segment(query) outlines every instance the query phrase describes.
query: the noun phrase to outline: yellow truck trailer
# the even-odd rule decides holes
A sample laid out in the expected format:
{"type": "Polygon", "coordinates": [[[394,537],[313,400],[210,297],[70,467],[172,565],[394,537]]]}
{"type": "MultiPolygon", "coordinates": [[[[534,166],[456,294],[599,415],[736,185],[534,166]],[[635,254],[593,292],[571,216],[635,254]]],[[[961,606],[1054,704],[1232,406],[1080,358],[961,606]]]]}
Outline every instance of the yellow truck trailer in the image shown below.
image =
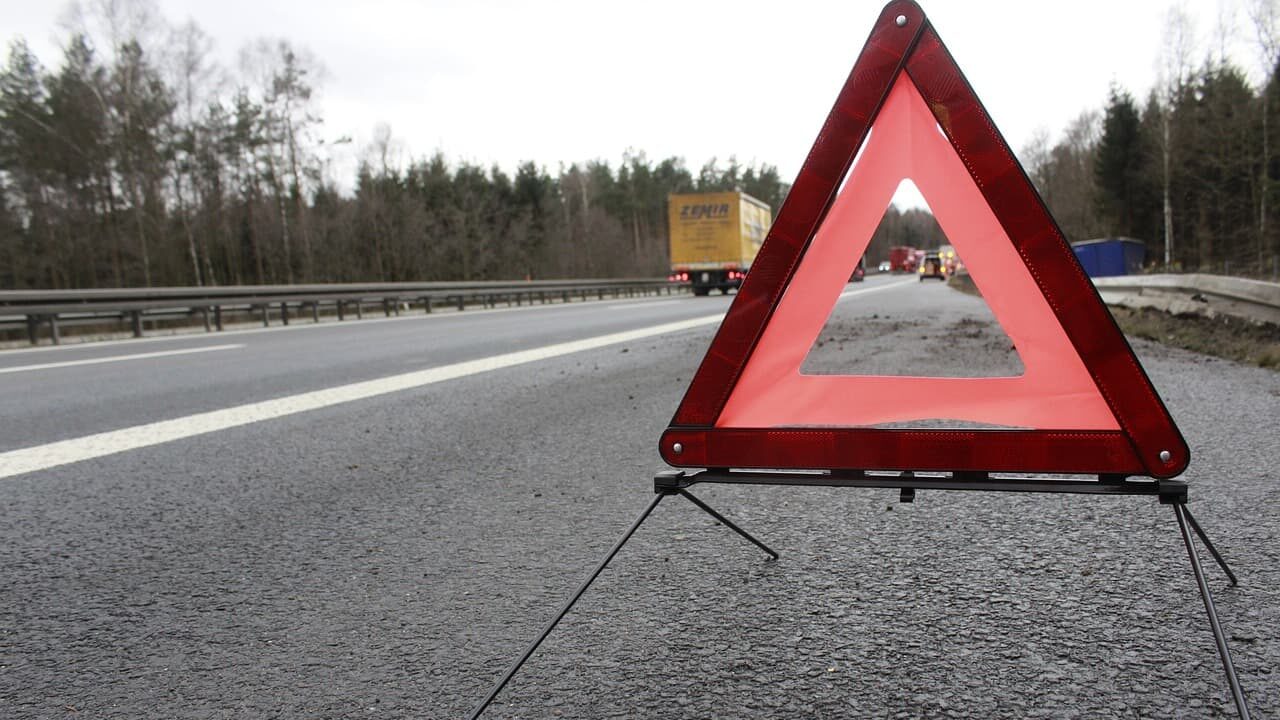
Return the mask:
{"type": "Polygon", "coordinates": [[[706,295],[714,288],[727,295],[730,288],[739,287],[763,242],[772,221],[771,209],[768,205],[742,192],[733,191],[712,193],[674,194],[668,196],[671,280],[691,283],[694,295],[706,295]]]}

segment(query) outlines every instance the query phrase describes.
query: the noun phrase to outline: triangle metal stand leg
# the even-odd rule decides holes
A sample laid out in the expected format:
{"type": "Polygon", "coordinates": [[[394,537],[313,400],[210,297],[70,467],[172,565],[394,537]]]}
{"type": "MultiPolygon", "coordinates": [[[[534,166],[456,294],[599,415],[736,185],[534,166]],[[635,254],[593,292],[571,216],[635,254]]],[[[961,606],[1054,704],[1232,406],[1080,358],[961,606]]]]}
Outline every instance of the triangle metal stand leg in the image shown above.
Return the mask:
{"type": "Polygon", "coordinates": [[[761,549],[775,560],[779,557],[777,553],[747,532],[695,497],[685,489],[679,489],[675,491],[689,500],[698,507],[721,523],[761,549]]]}
{"type": "Polygon", "coordinates": [[[1238,585],[1238,581],[1236,577],[1210,540],[1207,535],[1193,516],[1184,503],[1181,507],[1182,509],[1182,514],[1200,539],[1202,543],[1209,551],[1229,580],[1231,585],[1238,585]]]}
{"type": "Polygon", "coordinates": [[[1231,692],[1241,720],[1249,720],[1250,715],[1223,630],[1213,601],[1210,589],[1205,579],[1203,568],[1193,543],[1188,524],[1192,527],[1231,581],[1232,586],[1236,584],[1236,578],[1193,517],[1182,501],[1172,503],[1182,536],[1190,558],[1193,572],[1206,609],[1218,652],[1221,658],[1231,692]]]}
{"type": "Polygon", "coordinates": [[[748,533],[682,488],[672,487],[655,487],[655,497],[627,530],[623,534],[592,572],[562,606],[554,618],[544,627],[539,635],[526,649],[469,715],[469,720],[476,720],[492,702],[601,573],[613,558],[664,498],[670,495],[681,495],[714,518],[763,550],[774,559],[778,559],[778,554],[748,533]]]}

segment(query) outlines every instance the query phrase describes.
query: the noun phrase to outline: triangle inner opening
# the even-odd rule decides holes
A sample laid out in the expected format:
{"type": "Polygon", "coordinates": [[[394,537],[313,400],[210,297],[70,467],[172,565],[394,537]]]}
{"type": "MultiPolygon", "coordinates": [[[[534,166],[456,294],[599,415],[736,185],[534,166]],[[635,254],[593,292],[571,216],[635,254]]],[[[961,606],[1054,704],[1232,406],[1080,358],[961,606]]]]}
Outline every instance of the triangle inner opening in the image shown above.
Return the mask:
{"type": "Polygon", "coordinates": [[[980,295],[955,247],[950,243],[918,189],[908,178],[901,182],[848,283],[800,367],[801,375],[911,376],[922,377],[1019,377],[1026,371],[1015,346],[980,295]],[[911,286],[887,293],[879,290],[904,282],[911,286]]]}

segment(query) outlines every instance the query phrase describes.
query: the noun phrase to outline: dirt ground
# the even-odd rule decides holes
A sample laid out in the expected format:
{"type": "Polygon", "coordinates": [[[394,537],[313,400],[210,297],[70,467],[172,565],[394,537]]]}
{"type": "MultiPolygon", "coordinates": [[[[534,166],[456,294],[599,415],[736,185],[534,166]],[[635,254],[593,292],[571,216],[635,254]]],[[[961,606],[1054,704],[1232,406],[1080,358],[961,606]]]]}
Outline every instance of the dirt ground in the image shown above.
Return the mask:
{"type": "MultiPolygon", "coordinates": [[[[1109,309],[1126,336],[1146,339],[1179,348],[1280,371],[1280,326],[1256,323],[1243,319],[1226,316],[1212,318],[1191,314],[1172,314],[1152,309],[1133,309],[1111,305],[1109,309]]],[[[957,275],[949,279],[950,286],[967,293],[980,295],[968,275],[957,275]]]]}
{"type": "Polygon", "coordinates": [[[1152,309],[1134,309],[1112,306],[1110,310],[1124,332],[1129,336],[1138,337],[1189,350],[1280,371],[1280,326],[1254,323],[1242,319],[1225,316],[1211,318],[1187,314],[1175,315],[1152,309]]]}

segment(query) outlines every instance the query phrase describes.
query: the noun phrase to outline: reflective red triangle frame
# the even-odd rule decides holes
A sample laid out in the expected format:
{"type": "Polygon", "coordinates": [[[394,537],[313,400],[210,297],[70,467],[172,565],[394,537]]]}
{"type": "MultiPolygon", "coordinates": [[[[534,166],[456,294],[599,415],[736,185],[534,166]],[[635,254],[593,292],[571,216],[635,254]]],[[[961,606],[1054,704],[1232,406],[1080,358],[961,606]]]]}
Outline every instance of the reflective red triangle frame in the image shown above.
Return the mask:
{"type": "Polygon", "coordinates": [[[1172,419],[1040,197],[919,6],[909,0],[895,0],[886,5],[840,93],[766,239],[660,443],[660,455],[672,466],[695,468],[845,469],[1057,473],[1170,477],[1185,471],[1191,453],[1172,419]],[[1036,430],[913,430],[825,427],[716,428],[715,423],[756,344],[837,193],[895,79],[904,71],[919,91],[1027,267],[1116,418],[1120,431],[1036,430]]]}

